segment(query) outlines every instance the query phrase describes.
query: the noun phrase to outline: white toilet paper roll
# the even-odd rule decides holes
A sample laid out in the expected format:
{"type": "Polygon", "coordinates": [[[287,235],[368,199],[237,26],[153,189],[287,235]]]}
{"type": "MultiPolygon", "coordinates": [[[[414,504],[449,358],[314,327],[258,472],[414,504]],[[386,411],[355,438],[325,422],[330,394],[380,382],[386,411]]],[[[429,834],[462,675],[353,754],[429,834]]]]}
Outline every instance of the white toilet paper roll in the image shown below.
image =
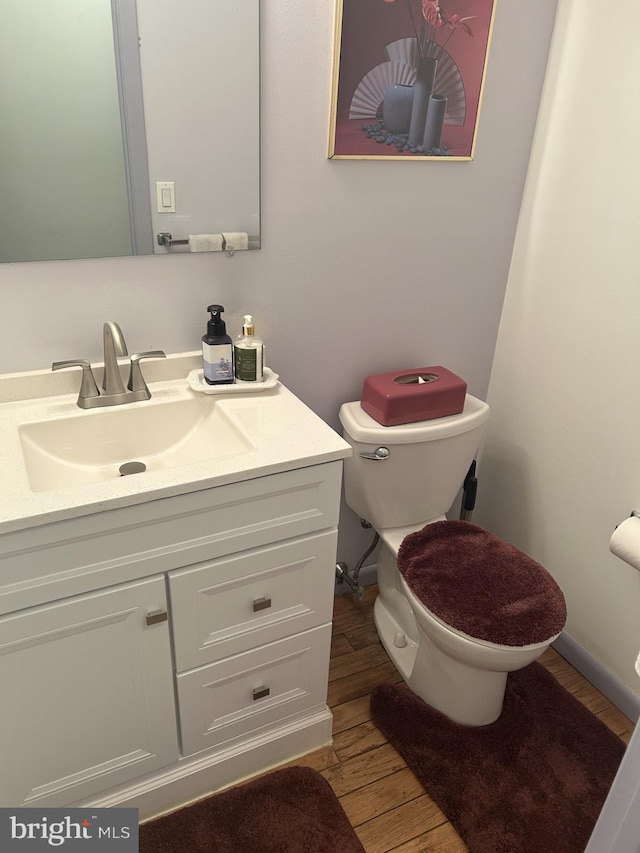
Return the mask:
{"type": "Polygon", "coordinates": [[[636,661],[635,667],[636,671],[640,677],[640,652],[636,661]]]}
{"type": "Polygon", "coordinates": [[[640,517],[632,516],[617,526],[612,535],[610,541],[610,551],[616,556],[640,572],[640,517]]]}

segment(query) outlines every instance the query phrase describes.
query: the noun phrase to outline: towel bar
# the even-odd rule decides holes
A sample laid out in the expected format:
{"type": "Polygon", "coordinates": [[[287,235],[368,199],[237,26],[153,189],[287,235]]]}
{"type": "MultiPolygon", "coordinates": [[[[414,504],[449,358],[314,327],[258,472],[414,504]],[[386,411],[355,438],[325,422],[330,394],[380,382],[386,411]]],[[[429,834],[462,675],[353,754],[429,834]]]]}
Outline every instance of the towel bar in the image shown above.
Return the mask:
{"type": "MultiPolygon", "coordinates": [[[[189,239],[174,239],[171,232],[158,232],[156,236],[158,245],[168,248],[180,245],[189,245],[189,239]]],[[[254,237],[250,236],[248,239],[248,249],[256,249],[260,248],[260,238],[256,236],[254,237]]],[[[232,248],[229,249],[223,248],[228,254],[232,255],[236,250],[232,248]]]]}

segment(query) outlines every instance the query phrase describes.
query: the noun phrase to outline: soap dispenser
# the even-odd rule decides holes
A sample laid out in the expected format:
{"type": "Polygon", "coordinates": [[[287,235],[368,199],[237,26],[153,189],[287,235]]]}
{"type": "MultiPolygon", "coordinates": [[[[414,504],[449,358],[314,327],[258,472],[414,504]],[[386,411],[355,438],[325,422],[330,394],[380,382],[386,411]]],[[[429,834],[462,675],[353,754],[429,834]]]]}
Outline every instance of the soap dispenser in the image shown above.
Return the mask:
{"type": "Polygon", "coordinates": [[[226,334],[226,325],[222,317],[224,306],[213,304],[206,309],[212,314],[207,326],[207,332],[202,338],[203,371],[205,380],[209,385],[231,384],[234,380],[233,373],[233,346],[231,337],[226,334]]]}
{"type": "Polygon", "coordinates": [[[263,381],[263,342],[255,336],[255,329],[252,315],[246,314],[244,318],[242,332],[236,339],[234,343],[234,362],[236,379],[244,381],[263,381]]]}

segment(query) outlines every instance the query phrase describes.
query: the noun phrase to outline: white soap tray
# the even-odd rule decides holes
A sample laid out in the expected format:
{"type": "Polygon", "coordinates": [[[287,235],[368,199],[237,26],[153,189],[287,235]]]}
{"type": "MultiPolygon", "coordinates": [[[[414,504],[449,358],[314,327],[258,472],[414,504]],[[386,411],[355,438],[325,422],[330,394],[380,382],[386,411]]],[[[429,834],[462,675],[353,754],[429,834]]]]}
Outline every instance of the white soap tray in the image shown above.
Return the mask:
{"type": "Polygon", "coordinates": [[[187,376],[187,382],[190,388],[195,391],[207,394],[219,394],[260,392],[276,387],[278,383],[279,375],[275,373],[265,366],[263,372],[264,378],[262,382],[252,382],[237,380],[232,384],[216,385],[210,385],[205,381],[202,369],[196,369],[191,371],[187,376]]]}

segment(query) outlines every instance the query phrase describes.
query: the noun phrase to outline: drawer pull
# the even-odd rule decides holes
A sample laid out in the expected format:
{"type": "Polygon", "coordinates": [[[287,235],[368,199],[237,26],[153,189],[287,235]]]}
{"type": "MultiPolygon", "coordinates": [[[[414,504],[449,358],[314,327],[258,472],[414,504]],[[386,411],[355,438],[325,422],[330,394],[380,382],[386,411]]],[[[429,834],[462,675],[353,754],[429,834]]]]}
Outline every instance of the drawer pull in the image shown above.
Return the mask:
{"type": "Polygon", "coordinates": [[[270,598],[263,597],[253,600],[253,612],[257,612],[266,609],[270,608],[272,603],[270,598]]]}
{"type": "Polygon", "coordinates": [[[158,611],[150,612],[146,617],[146,622],[147,626],[149,626],[163,622],[168,621],[168,615],[167,611],[162,611],[158,611]]]}
{"type": "Polygon", "coordinates": [[[254,688],[253,693],[253,700],[255,701],[270,695],[270,687],[261,687],[259,688],[254,688]]]}

